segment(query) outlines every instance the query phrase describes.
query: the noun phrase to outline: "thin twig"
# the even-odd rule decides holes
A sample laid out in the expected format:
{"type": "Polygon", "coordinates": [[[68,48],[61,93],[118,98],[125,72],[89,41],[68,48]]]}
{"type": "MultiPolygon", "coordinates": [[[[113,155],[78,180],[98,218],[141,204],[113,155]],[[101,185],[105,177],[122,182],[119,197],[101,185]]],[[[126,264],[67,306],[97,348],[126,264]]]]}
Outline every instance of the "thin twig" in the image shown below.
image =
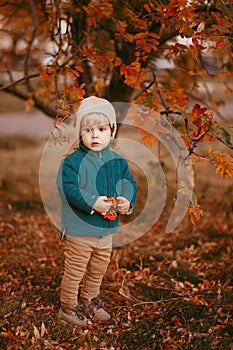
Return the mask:
{"type": "Polygon", "coordinates": [[[4,84],[0,83],[0,90],[6,90],[14,86],[24,82],[32,78],[39,77],[39,75],[42,73],[40,72],[32,74],[31,75],[25,76],[15,81],[14,81],[7,85],[2,85],[4,84]]]}

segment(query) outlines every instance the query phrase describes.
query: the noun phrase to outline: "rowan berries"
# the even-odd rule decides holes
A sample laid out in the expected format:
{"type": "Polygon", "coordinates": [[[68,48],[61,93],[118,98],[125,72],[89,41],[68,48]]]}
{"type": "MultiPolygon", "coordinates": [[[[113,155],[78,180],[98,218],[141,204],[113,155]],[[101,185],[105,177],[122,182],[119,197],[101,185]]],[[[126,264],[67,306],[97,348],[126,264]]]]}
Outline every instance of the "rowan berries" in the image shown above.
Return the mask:
{"type": "Polygon", "coordinates": [[[118,204],[122,203],[123,201],[119,199],[117,199],[114,197],[110,197],[106,200],[111,203],[111,206],[107,213],[103,216],[106,219],[111,220],[115,220],[117,217],[118,207],[117,209],[118,204]]]}

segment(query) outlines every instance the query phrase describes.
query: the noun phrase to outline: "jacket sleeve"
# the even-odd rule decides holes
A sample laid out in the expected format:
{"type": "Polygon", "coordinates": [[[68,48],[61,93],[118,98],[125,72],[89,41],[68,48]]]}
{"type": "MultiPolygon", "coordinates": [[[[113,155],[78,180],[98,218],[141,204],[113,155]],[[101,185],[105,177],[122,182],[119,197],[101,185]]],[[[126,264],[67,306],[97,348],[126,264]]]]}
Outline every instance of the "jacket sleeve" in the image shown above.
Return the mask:
{"type": "Polygon", "coordinates": [[[127,161],[123,159],[122,173],[121,186],[120,196],[124,197],[129,200],[131,207],[131,209],[130,214],[133,210],[136,199],[137,193],[138,191],[136,182],[132,174],[129,169],[127,161]]]}
{"type": "Polygon", "coordinates": [[[71,159],[65,159],[61,164],[58,174],[57,179],[57,185],[60,196],[67,201],[69,205],[73,207],[91,214],[92,208],[98,197],[97,195],[92,194],[85,190],[79,187],[79,180],[78,169],[72,163],[71,159]]]}

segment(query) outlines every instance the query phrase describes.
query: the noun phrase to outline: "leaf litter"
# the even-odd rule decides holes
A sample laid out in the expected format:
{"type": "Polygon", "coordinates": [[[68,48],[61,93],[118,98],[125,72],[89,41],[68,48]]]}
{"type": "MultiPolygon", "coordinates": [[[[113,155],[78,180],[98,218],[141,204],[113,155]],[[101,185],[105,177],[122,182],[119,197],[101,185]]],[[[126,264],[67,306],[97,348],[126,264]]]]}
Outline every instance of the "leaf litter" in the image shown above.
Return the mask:
{"type": "MultiPolygon", "coordinates": [[[[170,209],[168,204],[157,224],[140,239],[126,246],[115,249],[101,289],[101,295],[113,318],[107,323],[90,323],[85,330],[69,324],[64,325],[58,321],[57,315],[59,308],[59,290],[63,267],[63,243],[59,241],[59,233],[47,216],[40,202],[37,180],[39,152],[33,162],[25,149],[17,154],[21,161],[27,161],[31,170],[30,174],[23,174],[23,168],[16,164],[12,172],[19,177],[16,183],[13,177],[7,176],[1,181],[0,226],[1,243],[0,248],[1,257],[0,284],[1,295],[0,306],[0,348],[8,350],[15,349],[52,349],[56,350],[71,349],[106,349],[110,350],[129,349],[233,349],[233,322],[232,318],[233,306],[233,268],[232,249],[233,245],[232,184],[213,175],[213,179],[206,175],[206,169],[198,170],[203,172],[198,184],[198,196],[205,214],[194,227],[187,216],[180,226],[170,234],[165,234],[166,219],[170,209]]],[[[3,157],[7,168],[7,157],[3,157]]]]}

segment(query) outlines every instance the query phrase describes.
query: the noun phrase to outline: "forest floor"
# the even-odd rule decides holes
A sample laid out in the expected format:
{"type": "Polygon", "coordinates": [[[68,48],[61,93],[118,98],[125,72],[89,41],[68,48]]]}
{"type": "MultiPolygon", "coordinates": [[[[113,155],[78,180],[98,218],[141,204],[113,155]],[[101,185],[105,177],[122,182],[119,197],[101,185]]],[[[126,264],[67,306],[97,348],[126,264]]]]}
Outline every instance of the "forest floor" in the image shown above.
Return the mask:
{"type": "MultiPolygon", "coordinates": [[[[193,226],[187,214],[179,227],[169,234],[165,232],[166,221],[172,205],[169,199],[159,220],[145,235],[133,243],[114,249],[112,259],[102,285],[101,295],[112,318],[108,323],[91,323],[86,330],[69,324],[64,325],[57,318],[59,307],[59,290],[63,269],[63,244],[59,239],[59,232],[50,220],[42,204],[38,182],[38,172],[42,149],[42,140],[33,140],[28,137],[1,137],[0,148],[1,159],[0,170],[0,252],[1,256],[0,283],[0,349],[6,350],[27,349],[69,350],[76,349],[83,350],[158,349],[233,350],[233,186],[232,179],[221,179],[210,166],[196,168],[196,184],[194,188],[205,215],[193,226]]],[[[138,208],[143,202],[144,188],[139,180],[138,208]]]]}

